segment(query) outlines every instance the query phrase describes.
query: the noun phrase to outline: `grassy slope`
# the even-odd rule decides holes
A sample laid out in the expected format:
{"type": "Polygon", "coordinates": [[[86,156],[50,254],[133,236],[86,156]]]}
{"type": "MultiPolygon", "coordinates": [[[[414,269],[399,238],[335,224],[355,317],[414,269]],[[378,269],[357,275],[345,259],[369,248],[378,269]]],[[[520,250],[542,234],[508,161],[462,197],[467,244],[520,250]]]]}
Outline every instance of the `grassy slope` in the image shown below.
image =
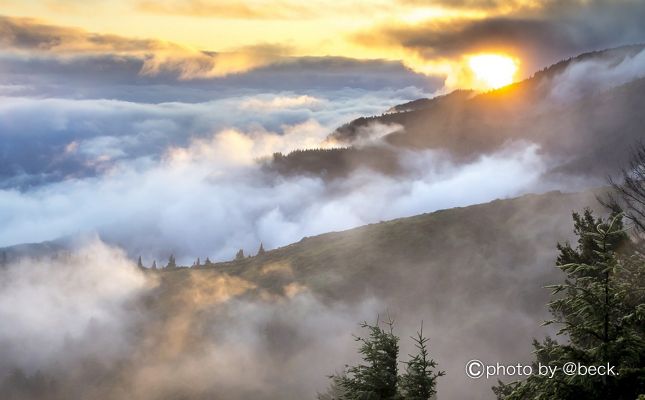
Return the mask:
{"type": "MultiPolygon", "coordinates": [[[[499,200],[484,204],[446,210],[369,225],[341,232],[333,232],[303,239],[299,242],[239,261],[218,263],[192,271],[198,274],[207,274],[211,271],[224,272],[253,281],[268,289],[280,291],[284,282],[296,281],[333,298],[351,287],[353,292],[377,288],[386,289],[382,281],[401,274],[401,268],[412,268],[421,273],[445,275],[446,268],[460,268],[474,271],[492,263],[498,264],[500,269],[514,269],[513,264],[533,264],[537,252],[554,250],[556,241],[568,238],[571,225],[570,214],[572,210],[596,204],[591,193],[571,194],[552,192],[542,195],[527,195],[515,199],[499,200]],[[291,272],[287,275],[284,270],[265,273],[268,265],[287,265],[291,272]]],[[[545,271],[551,271],[549,264],[545,271]]]]}
{"type": "MultiPolygon", "coordinates": [[[[190,269],[157,272],[162,281],[160,298],[173,298],[173,293],[181,293],[182,306],[169,308],[189,312],[185,298],[204,298],[217,288],[204,286],[204,282],[214,282],[223,273],[257,285],[257,289],[244,292],[241,298],[257,298],[260,294],[287,295],[294,284],[306,288],[322,303],[336,307],[355,307],[368,299],[376,299],[380,311],[389,310],[396,316],[400,332],[413,332],[422,319],[433,344],[433,354],[450,374],[440,384],[440,392],[451,398],[491,398],[490,381],[468,381],[460,374],[466,361],[474,357],[494,361],[529,361],[532,337],[543,337],[547,332],[539,325],[548,315],[545,307],[549,294],[542,286],[561,280],[562,276],[554,266],[556,242],[571,239],[571,211],[596,205],[594,193],[568,194],[553,192],[446,210],[369,225],[346,231],[320,235],[240,261],[220,263],[208,268],[190,269]]],[[[342,367],[347,357],[337,354],[338,365],[321,366],[321,371],[342,367]]],[[[370,313],[357,318],[374,318],[370,313]]]]}

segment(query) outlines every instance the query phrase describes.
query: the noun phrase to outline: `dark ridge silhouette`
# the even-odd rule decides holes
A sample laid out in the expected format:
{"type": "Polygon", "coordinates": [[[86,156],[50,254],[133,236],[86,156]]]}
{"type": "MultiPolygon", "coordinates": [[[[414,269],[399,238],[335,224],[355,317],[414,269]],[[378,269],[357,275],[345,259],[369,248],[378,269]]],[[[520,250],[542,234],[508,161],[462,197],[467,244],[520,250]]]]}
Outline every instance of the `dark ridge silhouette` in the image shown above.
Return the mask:
{"type": "Polygon", "coordinates": [[[327,179],[339,178],[360,167],[386,174],[396,174],[402,171],[395,150],[385,147],[375,146],[369,146],[361,149],[353,147],[326,149],[297,150],[285,155],[276,152],[271,159],[265,162],[264,166],[266,170],[275,172],[285,175],[318,175],[327,179]]]}

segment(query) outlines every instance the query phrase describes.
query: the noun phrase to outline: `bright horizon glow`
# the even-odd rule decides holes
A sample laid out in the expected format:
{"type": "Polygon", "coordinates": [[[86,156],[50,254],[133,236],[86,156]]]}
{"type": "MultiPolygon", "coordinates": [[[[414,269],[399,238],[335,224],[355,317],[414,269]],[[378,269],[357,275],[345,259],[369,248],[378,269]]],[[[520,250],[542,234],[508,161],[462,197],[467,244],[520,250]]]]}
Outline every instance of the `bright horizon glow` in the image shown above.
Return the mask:
{"type": "Polygon", "coordinates": [[[518,62],[514,59],[508,56],[497,54],[480,54],[469,57],[468,61],[468,65],[474,74],[477,83],[489,89],[496,89],[513,83],[516,74],[518,70],[518,62]]]}

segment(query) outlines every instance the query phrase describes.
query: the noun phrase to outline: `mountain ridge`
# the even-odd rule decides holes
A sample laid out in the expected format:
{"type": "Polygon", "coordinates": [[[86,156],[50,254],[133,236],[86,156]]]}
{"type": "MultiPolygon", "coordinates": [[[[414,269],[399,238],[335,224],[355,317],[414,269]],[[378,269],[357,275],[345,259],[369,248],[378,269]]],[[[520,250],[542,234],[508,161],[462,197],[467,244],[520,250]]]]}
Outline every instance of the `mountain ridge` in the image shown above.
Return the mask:
{"type": "Polygon", "coordinates": [[[645,46],[640,44],[586,53],[561,61],[535,73],[529,78],[499,89],[471,96],[468,92],[456,92],[431,99],[419,99],[398,106],[413,109],[356,119],[341,126],[328,136],[328,140],[347,146],[327,153],[319,150],[309,150],[306,154],[294,153],[276,155],[264,163],[266,169],[288,175],[308,174],[330,179],[348,175],[358,165],[384,174],[397,175],[401,167],[397,153],[399,149],[434,149],[448,152],[457,163],[469,162],[478,157],[499,150],[510,141],[523,140],[537,144],[560,164],[552,169],[552,173],[569,173],[586,175],[602,179],[617,170],[624,155],[629,152],[630,146],[642,136],[642,110],[645,106],[645,69],[641,76],[608,88],[591,87],[585,82],[576,83],[575,89],[581,92],[564,103],[551,100],[552,90],[561,88],[552,82],[572,66],[583,62],[602,61],[614,66],[645,51],[645,46]],[[374,126],[388,126],[392,132],[371,145],[354,147],[354,141],[369,135],[374,126]],[[612,143],[611,154],[591,161],[587,155],[596,155],[607,148],[607,143],[612,143]]]}

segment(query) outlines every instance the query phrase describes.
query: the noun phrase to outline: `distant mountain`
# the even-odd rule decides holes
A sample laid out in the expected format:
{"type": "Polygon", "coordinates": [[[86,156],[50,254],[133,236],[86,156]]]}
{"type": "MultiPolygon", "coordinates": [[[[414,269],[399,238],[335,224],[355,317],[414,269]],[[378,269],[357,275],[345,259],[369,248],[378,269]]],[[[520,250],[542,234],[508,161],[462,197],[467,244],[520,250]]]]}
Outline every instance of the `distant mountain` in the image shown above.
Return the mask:
{"type": "MultiPolygon", "coordinates": [[[[553,173],[569,173],[603,177],[617,168],[634,143],[645,136],[645,78],[645,65],[633,65],[631,72],[635,77],[627,82],[613,84],[606,76],[593,76],[593,71],[576,71],[574,67],[588,63],[600,63],[608,69],[614,68],[645,51],[645,45],[636,45],[588,53],[560,62],[534,74],[531,78],[493,91],[476,95],[468,91],[460,91],[432,99],[420,99],[394,107],[383,115],[356,119],[340,127],[329,136],[330,140],[351,146],[373,126],[382,125],[395,127],[394,132],[383,138],[384,142],[393,146],[378,150],[389,161],[385,163],[363,160],[359,153],[376,151],[361,146],[360,150],[338,150],[334,153],[308,154],[307,159],[317,158],[315,166],[302,167],[305,159],[296,155],[284,155],[266,165],[285,173],[299,173],[303,171],[324,176],[336,176],[348,173],[357,165],[391,173],[397,173],[395,148],[446,150],[458,161],[466,161],[497,150],[510,141],[524,140],[540,145],[542,152],[553,158],[553,173]],[[335,160],[348,158],[340,166],[335,160]]],[[[618,69],[611,77],[620,82],[618,69]]]]}
{"type": "Polygon", "coordinates": [[[57,240],[38,243],[34,243],[22,244],[0,248],[0,265],[8,263],[27,257],[32,258],[49,257],[56,256],[61,254],[69,249],[68,243],[63,240],[57,240]]]}

